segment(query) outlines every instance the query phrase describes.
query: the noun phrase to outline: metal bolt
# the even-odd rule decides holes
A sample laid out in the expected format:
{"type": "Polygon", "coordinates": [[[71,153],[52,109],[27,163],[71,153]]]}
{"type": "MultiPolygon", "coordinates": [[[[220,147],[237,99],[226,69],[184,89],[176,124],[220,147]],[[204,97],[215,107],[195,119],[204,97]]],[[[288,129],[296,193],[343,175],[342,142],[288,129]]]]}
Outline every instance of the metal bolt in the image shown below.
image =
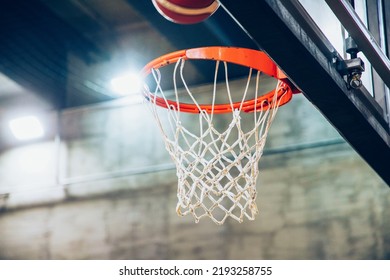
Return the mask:
{"type": "Polygon", "coordinates": [[[354,74],[353,76],[352,74],[351,80],[350,78],[349,84],[352,88],[357,89],[361,87],[362,86],[362,82],[360,78],[360,75],[358,74],[354,74]]]}

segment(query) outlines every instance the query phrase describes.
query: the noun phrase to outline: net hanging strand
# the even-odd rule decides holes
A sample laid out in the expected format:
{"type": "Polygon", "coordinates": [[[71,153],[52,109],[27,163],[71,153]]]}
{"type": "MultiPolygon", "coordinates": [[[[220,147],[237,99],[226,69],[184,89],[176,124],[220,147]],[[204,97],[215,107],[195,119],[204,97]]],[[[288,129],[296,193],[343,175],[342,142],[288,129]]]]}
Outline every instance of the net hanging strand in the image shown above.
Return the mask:
{"type": "Polygon", "coordinates": [[[175,103],[169,102],[161,86],[161,74],[159,69],[152,69],[152,73],[156,83],[154,98],[149,99],[150,108],[164,138],[165,146],[177,166],[178,188],[178,200],[176,211],[181,216],[191,214],[197,223],[202,217],[210,217],[216,224],[223,224],[228,216],[242,223],[244,217],[252,221],[258,212],[256,204],[256,181],[258,173],[258,162],[262,154],[267,134],[278,108],[281,98],[277,99],[277,87],[270,106],[264,100],[259,105],[257,100],[260,80],[260,71],[257,71],[256,78],[254,109],[254,128],[247,132],[242,131],[240,115],[243,111],[243,104],[247,95],[252,74],[252,68],[250,68],[242,99],[239,108],[234,109],[228,78],[227,62],[223,62],[227,93],[231,109],[232,119],[226,130],[222,132],[217,131],[213,124],[217,91],[218,73],[220,62],[216,61],[210,114],[202,108],[194,97],[185,80],[183,72],[185,60],[180,58],[175,64],[173,76],[175,103]],[[180,117],[182,113],[179,97],[179,91],[176,80],[178,76],[183,84],[185,91],[199,111],[199,135],[182,125],[180,117]],[[168,113],[168,129],[163,123],[158,111],[156,99],[157,94],[163,97],[168,113]],[[238,131],[238,138],[232,143],[227,142],[234,129],[238,131]],[[230,174],[235,166],[238,171],[238,175],[230,174]],[[254,146],[249,143],[252,136],[255,140],[254,146]],[[214,215],[217,208],[223,214],[214,215]],[[210,159],[206,159],[206,155],[211,155],[210,159]],[[212,141],[206,142],[207,136],[212,141]],[[185,143],[180,143],[180,138],[185,143]]]}

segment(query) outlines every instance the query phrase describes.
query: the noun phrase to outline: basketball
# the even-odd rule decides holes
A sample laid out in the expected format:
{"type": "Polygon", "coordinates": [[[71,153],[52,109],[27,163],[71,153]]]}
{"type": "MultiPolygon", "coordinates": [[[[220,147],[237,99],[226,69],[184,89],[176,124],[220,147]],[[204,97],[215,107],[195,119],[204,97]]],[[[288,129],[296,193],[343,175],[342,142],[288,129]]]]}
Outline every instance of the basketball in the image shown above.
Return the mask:
{"type": "Polygon", "coordinates": [[[167,19],[175,23],[182,24],[195,24],[201,22],[205,20],[209,17],[217,10],[219,6],[219,2],[215,0],[200,0],[196,1],[190,0],[151,0],[159,13],[167,19]]]}

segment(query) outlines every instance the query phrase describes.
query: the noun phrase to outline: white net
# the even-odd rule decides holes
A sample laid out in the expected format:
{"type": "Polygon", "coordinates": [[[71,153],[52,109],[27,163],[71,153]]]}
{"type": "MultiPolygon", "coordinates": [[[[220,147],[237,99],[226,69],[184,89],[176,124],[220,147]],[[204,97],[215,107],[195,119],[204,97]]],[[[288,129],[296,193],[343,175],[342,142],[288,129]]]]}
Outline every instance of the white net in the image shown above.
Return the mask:
{"type": "Polygon", "coordinates": [[[223,93],[217,91],[217,76],[220,62],[216,62],[214,82],[211,104],[211,112],[203,109],[194,93],[190,89],[185,81],[183,73],[185,61],[181,59],[176,64],[174,70],[174,90],[171,99],[167,97],[161,85],[161,72],[157,69],[151,70],[156,83],[155,90],[151,91],[146,85],[147,92],[152,93],[147,96],[152,113],[162,133],[166,148],[175,163],[177,168],[178,186],[177,193],[178,201],[176,209],[178,215],[183,216],[191,214],[197,223],[202,217],[209,217],[217,224],[223,224],[229,216],[240,223],[246,218],[253,221],[258,211],[256,204],[256,183],[259,172],[258,164],[262,154],[268,132],[277,112],[278,104],[276,90],[270,107],[266,100],[261,104],[253,104],[258,110],[251,113],[245,113],[242,109],[243,103],[249,95],[256,101],[259,93],[260,71],[253,75],[250,68],[247,81],[242,93],[239,93],[242,98],[238,109],[233,108],[233,101],[228,78],[227,63],[223,61],[225,82],[223,93]],[[222,120],[217,118],[223,114],[217,114],[213,109],[220,95],[227,96],[232,112],[224,114],[222,120]],[[179,97],[184,95],[199,110],[198,114],[181,113],[179,97]],[[162,96],[167,109],[158,106],[156,100],[157,96],[162,96]],[[183,89],[178,90],[177,79],[183,84],[183,89]],[[189,122],[188,115],[196,119],[189,122]],[[254,79],[255,86],[249,86],[254,79]],[[170,100],[175,101],[174,106],[170,100]]]}

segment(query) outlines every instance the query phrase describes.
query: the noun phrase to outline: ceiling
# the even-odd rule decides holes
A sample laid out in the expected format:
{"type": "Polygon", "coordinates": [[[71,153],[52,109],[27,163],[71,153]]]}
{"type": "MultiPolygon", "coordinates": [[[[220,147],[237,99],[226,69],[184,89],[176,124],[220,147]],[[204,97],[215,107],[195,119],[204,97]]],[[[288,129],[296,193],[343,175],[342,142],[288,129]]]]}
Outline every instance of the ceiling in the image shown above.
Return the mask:
{"type": "MultiPolygon", "coordinates": [[[[169,52],[185,48],[212,45],[232,45],[246,47],[256,47],[252,41],[223,9],[219,9],[211,18],[199,24],[191,25],[180,25],[169,22],[158,13],[150,0],[28,0],[3,0],[0,14],[0,107],[11,108],[28,100],[31,106],[40,106],[45,109],[60,109],[85,105],[109,100],[119,97],[110,89],[110,80],[124,72],[132,70],[138,71],[150,60],[169,52]]],[[[210,81],[211,70],[193,66],[190,78],[192,83],[204,83],[210,81]]],[[[237,77],[241,73],[234,73],[237,77]]]]}

